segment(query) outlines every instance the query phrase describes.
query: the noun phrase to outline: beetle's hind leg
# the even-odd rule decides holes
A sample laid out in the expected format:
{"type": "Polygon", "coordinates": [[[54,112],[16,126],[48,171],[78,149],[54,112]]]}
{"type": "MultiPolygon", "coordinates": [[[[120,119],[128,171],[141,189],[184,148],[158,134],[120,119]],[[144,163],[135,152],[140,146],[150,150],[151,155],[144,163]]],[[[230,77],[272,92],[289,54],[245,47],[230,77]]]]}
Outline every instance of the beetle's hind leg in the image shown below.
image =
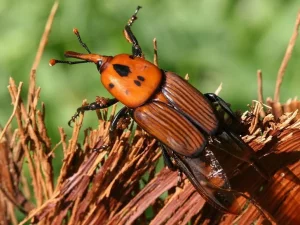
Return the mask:
{"type": "Polygon", "coordinates": [[[123,31],[125,37],[128,42],[132,44],[132,53],[134,57],[142,57],[143,59],[143,55],[141,47],[140,47],[136,38],[131,29],[131,27],[134,22],[137,19],[137,15],[138,11],[143,7],[139,6],[138,6],[135,12],[131,17],[125,27],[123,31]]]}
{"type": "Polygon", "coordinates": [[[239,121],[236,117],[236,116],[232,110],[231,110],[229,105],[221,98],[217,95],[213,93],[205,93],[204,96],[212,103],[219,104],[226,113],[233,119],[239,122],[239,121]]]}
{"type": "Polygon", "coordinates": [[[242,140],[239,135],[239,131],[243,131],[243,127],[241,123],[229,106],[224,100],[215,94],[211,93],[206,93],[208,94],[204,94],[207,99],[212,103],[213,103],[220,121],[222,122],[222,130],[225,131],[221,133],[217,136],[224,142],[230,144],[231,143],[232,148],[226,152],[239,159],[253,166],[256,170],[264,179],[268,180],[270,177],[267,170],[264,167],[259,161],[258,157],[256,155],[255,151],[242,140]],[[225,113],[232,119],[229,125],[225,120],[225,113]],[[224,115],[220,112],[218,112],[224,110],[224,115]],[[217,110],[218,106],[222,109],[217,110]]]}

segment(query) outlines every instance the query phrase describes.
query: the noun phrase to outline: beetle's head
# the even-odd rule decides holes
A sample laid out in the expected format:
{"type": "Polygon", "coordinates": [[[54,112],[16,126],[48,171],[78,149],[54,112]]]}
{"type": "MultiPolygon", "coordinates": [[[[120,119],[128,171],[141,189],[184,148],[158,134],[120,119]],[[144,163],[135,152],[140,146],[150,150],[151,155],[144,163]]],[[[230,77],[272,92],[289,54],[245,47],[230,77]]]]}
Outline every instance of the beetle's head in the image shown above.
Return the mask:
{"type": "Polygon", "coordinates": [[[69,64],[69,65],[85,63],[91,62],[95,63],[99,72],[103,71],[107,62],[111,60],[114,57],[108,56],[104,56],[96,54],[92,54],[91,52],[85,43],[82,42],[79,32],[75,27],[73,30],[74,33],[77,37],[80,43],[88,52],[88,54],[79,53],[71,51],[68,51],[64,53],[65,57],[81,59],[80,61],[69,61],[52,59],[49,61],[49,65],[52,66],[53,66],[58,63],[69,64]]]}

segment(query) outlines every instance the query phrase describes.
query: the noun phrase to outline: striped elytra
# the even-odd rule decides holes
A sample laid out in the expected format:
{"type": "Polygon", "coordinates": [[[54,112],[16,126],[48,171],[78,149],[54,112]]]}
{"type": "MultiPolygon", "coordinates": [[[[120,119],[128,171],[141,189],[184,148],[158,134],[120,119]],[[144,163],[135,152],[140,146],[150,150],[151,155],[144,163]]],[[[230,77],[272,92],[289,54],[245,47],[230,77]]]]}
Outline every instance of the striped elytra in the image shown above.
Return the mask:
{"type": "Polygon", "coordinates": [[[206,145],[206,137],[185,117],[177,111],[172,107],[164,103],[160,102],[151,102],[137,108],[133,112],[133,118],[139,126],[145,130],[171,149],[181,154],[186,156],[193,157],[197,156],[203,149],[206,145]]]}
{"type": "Polygon", "coordinates": [[[175,107],[183,114],[189,119],[191,120],[207,134],[212,135],[217,131],[219,122],[216,116],[214,109],[201,92],[200,92],[195,88],[179,76],[171,72],[165,72],[165,84],[163,85],[162,92],[171,103],[175,107]]]}
{"type": "Polygon", "coordinates": [[[164,72],[164,80],[160,92],[145,104],[133,110],[133,118],[142,128],[155,137],[163,144],[183,155],[193,157],[199,154],[207,144],[206,136],[214,134],[218,128],[218,120],[213,109],[207,99],[196,89],[187,82],[177,75],[171,72],[164,72]]]}

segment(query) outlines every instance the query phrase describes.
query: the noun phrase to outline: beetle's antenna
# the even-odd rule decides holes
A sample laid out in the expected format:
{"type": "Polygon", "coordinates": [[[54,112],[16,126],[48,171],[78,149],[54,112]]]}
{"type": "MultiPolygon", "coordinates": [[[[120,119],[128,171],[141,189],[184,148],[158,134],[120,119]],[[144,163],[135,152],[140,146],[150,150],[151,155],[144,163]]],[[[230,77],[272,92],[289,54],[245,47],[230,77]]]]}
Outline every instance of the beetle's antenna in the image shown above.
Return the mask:
{"type": "Polygon", "coordinates": [[[91,52],[87,46],[82,40],[78,30],[79,29],[75,28],[74,27],[73,32],[77,37],[79,42],[83,48],[87,50],[87,52],[91,54],[91,52]]]}
{"type": "MultiPolygon", "coordinates": [[[[51,66],[55,66],[54,65],[59,63],[62,64],[67,64],[71,65],[78,64],[87,63],[91,61],[82,60],[84,61],[70,61],[60,60],[52,59],[49,61],[49,65],[51,66]]],[[[79,29],[75,28],[74,27],[73,32],[77,37],[79,42],[84,49],[90,54],[91,54],[91,52],[87,46],[82,40],[78,30],[79,29]]],[[[137,11],[136,12],[137,14],[137,11]]]]}
{"type": "Polygon", "coordinates": [[[72,65],[77,64],[88,63],[91,61],[68,61],[60,60],[52,59],[49,61],[49,65],[51,66],[55,66],[54,65],[59,63],[62,64],[67,64],[72,65]]]}
{"type": "Polygon", "coordinates": [[[129,20],[127,24],[128,26],[132,26],[133,22],[137,19],[137,15],[138,11],[142,8],[141,6],[137,6],[137,8],[133,15],[132,16],[129,20]]]}

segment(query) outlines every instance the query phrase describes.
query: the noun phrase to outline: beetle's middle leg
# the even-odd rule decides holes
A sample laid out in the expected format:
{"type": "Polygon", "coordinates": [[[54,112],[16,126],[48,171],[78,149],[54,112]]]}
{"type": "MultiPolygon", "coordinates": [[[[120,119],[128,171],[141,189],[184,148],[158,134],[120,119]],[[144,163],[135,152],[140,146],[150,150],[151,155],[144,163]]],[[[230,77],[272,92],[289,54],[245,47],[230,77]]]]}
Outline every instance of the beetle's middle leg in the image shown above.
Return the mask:
{"type": "Polygon", "coordinates": [[[131,17],[125,27],[123,31],[125,37],[128,42],[132,44],[132,53],[134,57],[142,57],[143,59],[143,55],[142,50],[136,38],[131,29],[131,27],[134,22],[137,18],[137,14],[138,12],[141,8],[141,6],[138,6],[135,12],[131,17]]]}
{"type": "Polygon", "coordinates": [[[169,154],[173,151],[166,146],[161,143],[160,142],[161,151],[162,149],[162,154],[164,161],[165,164],[170,170],[175,171],[177,170],[178,174],[177,179],[177,186],[180,186],[182,183],[182,172],[173,162],[170,155],[169,154]]]}
{"type": "Polygon", "coordinates": [[[109,131],[109,144],[113,143],[116,137],[116,130],[121,128],[118,127],[122,126],[118,123],[120,122],[122,122],[126,123],[126,127],[128,124],[128,122],[130,123],[130,121],[125,121],[125,122],[120,120],[123,119],[127,117],[129,110],[127,107],[124,107],[120,110],[119,110],[113,119],[110,126],[109,131]]]}
{"type": "Polygon", "coordinates": [[[168,154],[167,147],[161,143],[159,143],[162,151],[162,155],[164,160],[165,165],[171,170],[173,171],[177,170],[177,168],[172,161],[170,155],[168,154]]]}
{"type": "MultiPolygon", "coordinates": [[[[127,107],[123,107],[122,109],[118,111],[118,112],[113,119],[110,125],[109,132],[109,139],[108,144],[102,145],[99,147],[94,148],[93,151],[98,151],[100,150],[109,148],[114,142],[116,138],[116,130],[118,129],[126,129],[122,127],[124,123],[126,127],[127,127],[130,122],[130,117],[129,120],[127,118],[126,120],[129,110],[127,107]],[[122,122],[122,124],[118,123],[121,122],[122,122]],[[123,120],[123,121],[120,120],[124,119],[123,120]],[[121,125],[121,128],[120,127],[121,125]]],[[[97,144],[96,145],[97,147],[97,144]]]]}

